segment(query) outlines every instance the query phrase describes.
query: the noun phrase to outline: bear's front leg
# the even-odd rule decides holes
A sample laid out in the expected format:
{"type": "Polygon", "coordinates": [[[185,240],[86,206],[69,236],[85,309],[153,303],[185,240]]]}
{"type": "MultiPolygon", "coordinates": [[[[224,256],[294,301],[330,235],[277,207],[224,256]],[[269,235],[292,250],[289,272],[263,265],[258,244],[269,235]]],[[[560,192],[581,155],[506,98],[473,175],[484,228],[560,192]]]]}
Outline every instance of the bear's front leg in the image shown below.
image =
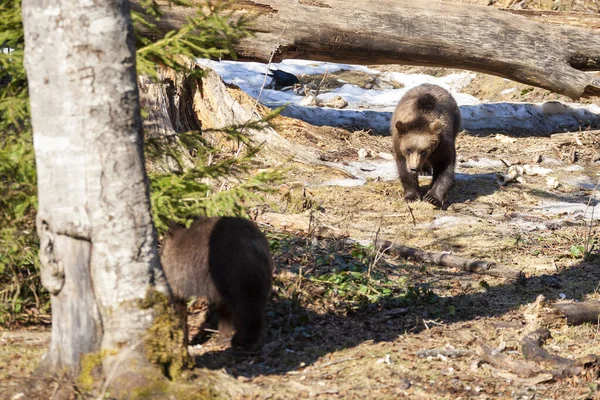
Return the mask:
{"type": "Polygon", "coordinates": [[[399,175],[404,191],[404,200],[407,202],[413,202],[421,199],[421,195],[418,180],[418,174],[414,174],[408,171],[406,164],[406,160],[402,158],[397,160],[397,164],[399,175]]]}
{"type": "Polygon", "coordinates": [[[454,181],[454,164],[452,163],[441,170],[438,170],[434,167],[431,189],[425,194],[423,199],[437,207],[441,207],[445,200],[446,196],[454,181]]]}

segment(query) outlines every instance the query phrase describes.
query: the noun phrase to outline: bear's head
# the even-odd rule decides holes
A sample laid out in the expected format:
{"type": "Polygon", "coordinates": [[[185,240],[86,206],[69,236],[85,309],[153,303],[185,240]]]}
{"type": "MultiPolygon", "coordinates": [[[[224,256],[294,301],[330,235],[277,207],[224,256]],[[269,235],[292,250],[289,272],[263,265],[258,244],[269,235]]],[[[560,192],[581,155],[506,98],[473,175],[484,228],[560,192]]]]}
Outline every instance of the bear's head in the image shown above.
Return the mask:
{"type": "Polygon", "coordinates": [[[440,136],[442,129],[442,121],[438,119],[430,123],[422,126],[409,128],[402,121],[398,120],[395,124],[400,140],[400,144],[399,149],[406,161],[408,172],[416,174],[421,170],[431,154],[437,147],[440,141],[440,136]]]}

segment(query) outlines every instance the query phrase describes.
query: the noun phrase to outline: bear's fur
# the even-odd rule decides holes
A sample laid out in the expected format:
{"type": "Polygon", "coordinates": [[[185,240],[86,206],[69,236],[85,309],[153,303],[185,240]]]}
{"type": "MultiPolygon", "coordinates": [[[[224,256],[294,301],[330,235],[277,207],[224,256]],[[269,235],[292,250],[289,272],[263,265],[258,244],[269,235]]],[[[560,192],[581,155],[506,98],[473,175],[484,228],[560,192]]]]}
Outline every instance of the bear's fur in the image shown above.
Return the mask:
{"type": "Polygon", "coordinates": [[[198,219],[188,228],[178,225],[172,226],[164,237],[160,252],[162,265],[176,302],[180,303],[190,296],[204,297],[211,303],[216,304],[219,316],[219,340],[228,340],[235,331],[231,341],[231,346],[254,350],[261,346],[264,337],[266,308],[272,289],[272,278],[273,266],[267,239],[252,222],[242,218],[224,217],[198,219]]]}
{"type": "Polygon", "coordinates": [[[439,207],[444,203],[447,193],[454,181],[454,171],[456,155],[455,146],[455,140],[460,127],[460,112],[456,102],[446,90],[436,85],[428,84],[422,84],[407,91],[398,104],[392,118],[391,127],[394,154],[400,179],[404,189],[404,200],[410,202],[422,199],[418,181],[418,174],[424,172],[430,172],[432,176],[432,185],[430,190],[425,194],[424,199],[434,205],[439,207]]]}

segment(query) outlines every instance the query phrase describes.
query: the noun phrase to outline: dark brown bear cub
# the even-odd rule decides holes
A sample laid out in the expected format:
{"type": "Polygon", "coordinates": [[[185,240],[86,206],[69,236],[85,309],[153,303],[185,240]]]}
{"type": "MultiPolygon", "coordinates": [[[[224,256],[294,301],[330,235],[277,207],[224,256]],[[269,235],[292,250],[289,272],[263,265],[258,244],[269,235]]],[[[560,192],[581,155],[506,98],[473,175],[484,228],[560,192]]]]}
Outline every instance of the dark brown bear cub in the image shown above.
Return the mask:
{"type": "Polygon", "coordinates": [[[454,171],[456,155],[455,146],[455,139],[460,127],[460,112],[456,102],[448,92],[439,86],[430,84],[423,84],[407,91],[398,104],[392,118],[391,129],[393,144],[393,150],[399,174],[404,190],[404,201],[411,202],[422,199],[418,181],[419,172],[432,171],[432,187],[425,195],[423,199],[438,207],[442,205],[454,180],[454,171]]]}
{"type": "Polygon", "coordinates": [[[173,226],[164,237],[160,253],[162,265],[176,301],[180,302],[190,296],[205,297],[209,302],[217,305],[219,317],[219,337],[227,339],[235,332],[231,340],[231,346],[252,350],[259,348],[262,344],[264,334],[266,306],[272,290],[272,277],[273,267],[268,241],[259,229],[250,221],[240,218],[223,217],[198,219],[188,228],[181,226],[173,226]]]}

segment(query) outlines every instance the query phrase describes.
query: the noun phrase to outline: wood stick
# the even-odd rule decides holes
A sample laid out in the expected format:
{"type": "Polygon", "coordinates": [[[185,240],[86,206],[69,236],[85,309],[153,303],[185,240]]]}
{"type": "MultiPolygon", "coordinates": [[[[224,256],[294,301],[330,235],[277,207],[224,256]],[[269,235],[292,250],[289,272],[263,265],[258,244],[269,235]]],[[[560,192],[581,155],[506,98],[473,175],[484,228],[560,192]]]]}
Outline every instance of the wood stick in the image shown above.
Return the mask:
{"type": "Polygon", "coordinates": [[[508,371],[517,375],[520,377],[528,378],[539,375],[546,372],[539,368],[535,363],[527,361],[522,361],[514,360],[508,356],[499,352],[496,350],[485,344],[480,342],[477,348],[477,353],[483,361],[499,369],[508,371]]]}
{"type": "Polygon", "coordinates": [[[379,248],[387,248],[390,253],[405,258],[421,262],[429,263],[446,267],[457,268],[466,272],[483,274],[513,279],[522,282],[524,278],[522,271],[514,269],[504,265],[493,262],[475,259],[471,259],[447,253],[433,252],[429,252],[395,243],[385,240],[377,240],[375,246],[379,248]]]}

